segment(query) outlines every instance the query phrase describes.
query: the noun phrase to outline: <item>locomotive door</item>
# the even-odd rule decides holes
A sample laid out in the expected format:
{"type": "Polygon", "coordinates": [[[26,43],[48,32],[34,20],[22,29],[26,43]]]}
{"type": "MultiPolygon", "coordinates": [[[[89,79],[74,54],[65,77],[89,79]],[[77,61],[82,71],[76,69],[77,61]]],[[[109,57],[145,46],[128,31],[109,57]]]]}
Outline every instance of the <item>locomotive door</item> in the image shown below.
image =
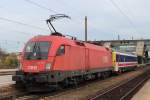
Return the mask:
{"type": "Polygon", "coordinates": [[[88,70],[89,70],[89,49],[87,47],[85,50],[85,69],[88,70]]]}

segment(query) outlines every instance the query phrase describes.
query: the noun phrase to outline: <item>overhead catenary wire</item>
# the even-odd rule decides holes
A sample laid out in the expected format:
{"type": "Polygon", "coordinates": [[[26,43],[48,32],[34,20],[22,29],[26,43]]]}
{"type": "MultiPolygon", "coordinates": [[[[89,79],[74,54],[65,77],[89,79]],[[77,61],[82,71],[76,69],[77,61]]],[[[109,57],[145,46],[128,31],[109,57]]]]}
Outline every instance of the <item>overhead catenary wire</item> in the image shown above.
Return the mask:
{"type": "Polygon", "coordinates": [[[5,45],[8,44],[22,44],[20,43],[24,44],[26,42],[24,41],[20,41],[8,40],[0,40],[0,43],[4,43],[5,45]]]}
{"type": "MultiPolygon", "coordinates": [[[[12,23],[18,24],[24,26],[25,26],[36,29],[46,31],[50,31],[48,29],[42,28],[38,26],[33,25],[24,23],[21,21],[16,20],[7,18],[5,17],[1,17],[0,15],[0,20],[5,21],[12,23]]],[[[25,0],[41,8],[46,9],[55,13],[59,13],[55,11],[40,5],[36,3],[31,1],[32,0],[25,0]]],[[[9,29],[6,31],[16,32],[26,35],[29,35],[31,33],[25,32],[24,32],[16,30],[9,29]],[[29,34],[27,34],[27,33],[28,33],[29,34]]],[[[17,44],[23,43],[20,41],[16,41],[16,45],[17,44]]],[[[5,45],[9,42],[6,40],[5,43],[5,45]]],[[[12,43],[11,41],[10,43],[12,43]]]]}
{"type": "MultiPolygon", "coordinates": [[[[30,0],[24,0],[27,1],[29,3],[30,3],[42,9],[53,12],[54,13],[55,13],[59,14],[60,13],[56,11],[46,7],[40,4],[30,0]]],[[[76,23],[78,23],[77,20],[76,23]]]]}
{"type": "Polygon", "coordinates": [[[81,15],[80,11],[73,7],[67,2],[66,2],[63,0],[57,0],[55,1],[64,7],[62,8],[66,8],[68,10],[67,6],[73,10],[69,10],[72,12],[70,13],[74,13],[78,15],[80,13],[81,15]]]}
{"type": "MultiPolygon", "coordinates": [[[[58,2],[59,4],[64,5],[65,8],[67,8],[68,5],[69,9],[71,8],[72,10],[71,11],[74,12],[76,15],[79,15],[79,14],[82,15],[83,13],[81,13],[79,10],[69,4],[68,2],[66,2],[64,0],[56,0],[56,1],[60,1],[58,2]],[[60,3],[60,2],[62,2],[60,3]]],[[[90,23],[90,20],[88,24],[89,27],[92,28],[93,30],[96,30],[101,32],[104,33],[104,31],[99,30],[97,27],[95,27],[93,24],[90,23]]],[[[76,18],[75,20],[72,20],[77,25],[77,24],[81,24],[81,22],[79,22],[76,18]]],[[[69,10],[67,9],[67,10],[69,10]]],[[[85,16],[84,16],[85,17],[85,16]]],[[[88,17],[88,16],[87,16],[88,17]]],[[[83,21],[82,21],[83,22],[83,21]]]]}
{"type": "Polygon", "coordinates": [[[19,49],[21,45],[25,45],[25,42],[24,41],[20,41],[6,40],[0,40],[0,48],[3,48],[4,50],[8,48],[8,47],[15,48],[19,49]]]}
{"type": "MultiPolygon", "coordinates": [[[[30,0],[24,0],[27,1],[29,3],[30,3],[42,9],[53,12],[54,13],[60,13],[56,11],[46,7],[40,4],[30,0]]],[[[70,5],[65,5],[65,8],[67,6],[72,9],[77,11],[76,12],[78,15],[78,11],[74,8],[69,6],[70,5]]],[[[72,21],[76,24],[82,24],[76,20],[77,21],[73,20],[72,21]]],[[[98,29],[96,28],[92,25],[88,25],[94,29],[98,29]]],[[[67,4],[65,3],[67,2],[63,3],[64,4],[67,4]]],[[[64,1],[60,1],[62,2],[64,1]]],[[[62,3],[61,3],[61,4],[62,4],[62,3]]]]}
{"type": "Polygon", "coordinates": [[[24,0],[27,1],[29,3],[30,3],[38,7],[49,11],[55,13],[60,13],[56,11],[46,7],[40,4],[30,0],[24,0]]]}
{"type": "Polygon", "coordinates": [[[35,28],[33,29],[45,30],[43,31],[48,31],[48,30],[40,27],[28,24],[14,20],[3,17],[0,17],[0,21],[1,20],[9,22],[14,23],[25,26],[35,28]]]}
{"type": "Polygon", "coordinates": [[[30,35],[35,35],[29,32],[25,32],[17,30],[12,29],[8,29],[1,27],[0,28],[2,30],[12,32],[20,33],[27,36],[30,35]]]}
{"type": "Polygon", "coordinates": [[[136,32],[137,32],[135,24],[133,22],[127,14],[125,13],[124,12],[117,4],[117,3],[112,0],[108,0],[112,3],[113,6],[117,8],[120,13],[125,17],[132,26],[136,32]]]}

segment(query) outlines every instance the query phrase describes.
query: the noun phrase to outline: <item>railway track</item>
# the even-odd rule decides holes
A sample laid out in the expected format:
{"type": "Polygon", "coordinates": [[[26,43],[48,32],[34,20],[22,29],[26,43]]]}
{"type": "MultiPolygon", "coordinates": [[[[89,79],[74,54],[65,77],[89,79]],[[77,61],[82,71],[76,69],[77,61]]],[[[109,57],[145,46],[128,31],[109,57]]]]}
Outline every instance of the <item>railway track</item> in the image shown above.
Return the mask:
{"type": "MultiPolygon", "coordinates": [[[[69,93],[69,91],[75,89],[79,89],[83,87],[81,86],[84,86],[88,84],[92,83],[92,81],[88,81],[90,82],[87,82],[83,84],[80,84],[77,88],[75,85],[67,87],[64,89],[55,90],[50,92],[45,92],[31,93],[25,93],[27,94],[20,96],[18,96],[14,99],[19,100],[43,100],[44,97],[44,99],[45,100],[46,98],[45,97],[55,97],[60,96],[67,93],[68,95],[69,93]]],[[[94,80],[97,81],[99,80],[94,80]]]]}
{"type": "MultiPolygon", "coordinates": [[[[1,94],[0,95],[0,100],[37,100],[41,98],[43,98],[49,96],[54,96],[62,94],[68,91],[69,90],[74,89],[72,87],[68,87],[64,89],[59,89],[57,92],[57,90],[49,92],[34,92],[36,93],[32,92],[29,92],[24,89],[20,88],[19,90],[15,90],[14,87],[16,86],[12,85],[14,86],[10,87],[14,89],[9,89],[9,91],[14,91],[10,93],[11,92],[6,93],[8,92],[1,94]]],[[[0,93],[7,91],[6,89],[2,91],[0,88],[0,93]]],[[[82,85],[79,86],[82,87],[82,85]]],[[[76,88],[75,85],[74,88],[76,88]]],[[[89,84],[91,83],[86,83],[89,84]]],[[[84,83],[83,85],[85,85],[84,83]]]]}
{"type": "Polygon", "coordinates": [[[123,82],[116,86],[108,89],[102,92],[98,93],[96,93],[98,94],[92,97],[88,99],[91,100],[130,100],[135,93],[139,90],[150,77],[150,70],[147,71],[141,75],[140,75],[136,77],[123,82]]]}
{"type": "Polygon", "coordinates": [[[18,70],[16,69],[0,69],[0,76],[5,75],[12,75],[16,73],[14,72],[18,70]]]}
{"type": "MultiPolygon", "coordinates": [[[[44,97],[44,100],[47,99],[45,100],[53,99],[53,100],[58,97],[60,98],[71,93],[71,94],[75,94],[72,92],[81,91],[85,89],[82,87],[90,87],[89,84],[91,85],[92,84],[98,82],[98,84],[102,84],[104,83],[105,85],[105,81],[108,85],[109,83],[109,86],[112,86],[112,82],[109,80],[113,80],[116,81],[116,79],[115,78],[119,77],[126,76],[125,74],[129,74],[133,73],[135,72],[134,71],[132,72],[127,73],[117,76],[117,77],[112,77],[105,80],[97,80],[92,82],[91,80],[91,82],[87,82],[78,86],[78,88],[72,88],[72,87],[56,91],[45,93],[30,93],[26,91],[22,90],[20,91],[16,91],[13,86],[13,89],[9,89],[9,91],[14,91],[11,93],[9,93],[5,95],[1,94],[3,95],[0,95],[0,100],[13,100],[11,99],[18,100],[36,100],[40,99],[43,100],[44,97]],[[107,82],[110,81],[110,83],[107,82]]],[[[99,96],[93,96],[89,99],[95,100],[99,98],[99,96]]],[[[137,69],[137,71],[135,71],[136,72],[137,72],[141,71],[141,74],[142,73],[144,73],[145,71],[142,72],[142,71],[143,70],[147,69],[145,68],[141,69],[137,69]]],[[[128,80],[129,83],[131,81],[134,80],[134,77],[133,79],[128,80]]],[[[115,99],[117,98],[113,99],[112,98],[109,100],[118,100],[120,99],[115,99]]],[[[128,82],[127,81],[125,82],[124,83],[124,84],[128,82]]],[[[0,94],[4,92],[0,91],[1,92],[0,94]]],[[[118,87],[122,85],[120,83],[120,85],[118,87]]],[[[108,100],[110,99],[106,99],[104,100],[108,100]]],[[[107,84],[106,87],[108,87],[107,84]]],[[[87,89],[88,91],[90,90],[88,89],[87,89]]],[[[121,79],[123,80],[122,77],[121,79]]],[[[127,77],[129,77],[128,75],[127,77]]],[[[116,84],[115,82],[114,84],[116,84]]],[[[146,79],[145,80],[146,82],[146,79]]]]}
{"type": "Polygon", "coordinates": [[[13,98],[19,97],[17,96],[21,96],[27,94],[27,93],[24,89],[24,88],[17,89],[15,88],[15,84],[11,84],[13,85],[8,85],[4,87],[1,87],[0,90],[0,100],[16,100],[13,98]]]}
{"type": "Polygon", "coordinates": [[[16,73],[12,71],[13,72],[0,72],[0,76],[8,75],[12,75],[16,73]]]}

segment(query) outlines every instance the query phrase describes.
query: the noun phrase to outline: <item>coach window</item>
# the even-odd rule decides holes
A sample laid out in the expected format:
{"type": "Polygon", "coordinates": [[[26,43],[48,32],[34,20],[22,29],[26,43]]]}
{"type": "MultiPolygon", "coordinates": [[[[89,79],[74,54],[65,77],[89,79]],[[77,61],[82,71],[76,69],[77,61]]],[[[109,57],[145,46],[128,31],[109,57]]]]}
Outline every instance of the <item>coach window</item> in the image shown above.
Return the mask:
{"type": "Polygon", "coordinates": [[[56,53],[57,56],[64,55],[65,53],[65,46],[63,45],[61,45],[57,51],[57,55],[56,53]]]}

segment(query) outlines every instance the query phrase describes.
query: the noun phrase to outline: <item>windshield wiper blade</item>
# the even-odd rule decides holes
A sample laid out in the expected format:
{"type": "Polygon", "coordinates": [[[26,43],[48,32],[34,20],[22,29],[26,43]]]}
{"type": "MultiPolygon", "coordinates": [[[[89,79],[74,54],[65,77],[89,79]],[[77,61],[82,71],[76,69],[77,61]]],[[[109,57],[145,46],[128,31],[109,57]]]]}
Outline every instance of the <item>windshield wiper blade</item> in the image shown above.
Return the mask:
{"type": "Polygon", "coordinates": [[[38,55],[37,59],[42,59],[41,54],[41,50],[40,45],[36,46],[38,47],[38,52],[37,50],[38,55]]]}
{"type": "Polygon", "coordinates": [[[36,42],[33,47],[33,51],[31,53],[30,51],[26,58],[29,60],[31,59],[31,54],[32,56],[35,51],[36,46],[36,42]]]}

